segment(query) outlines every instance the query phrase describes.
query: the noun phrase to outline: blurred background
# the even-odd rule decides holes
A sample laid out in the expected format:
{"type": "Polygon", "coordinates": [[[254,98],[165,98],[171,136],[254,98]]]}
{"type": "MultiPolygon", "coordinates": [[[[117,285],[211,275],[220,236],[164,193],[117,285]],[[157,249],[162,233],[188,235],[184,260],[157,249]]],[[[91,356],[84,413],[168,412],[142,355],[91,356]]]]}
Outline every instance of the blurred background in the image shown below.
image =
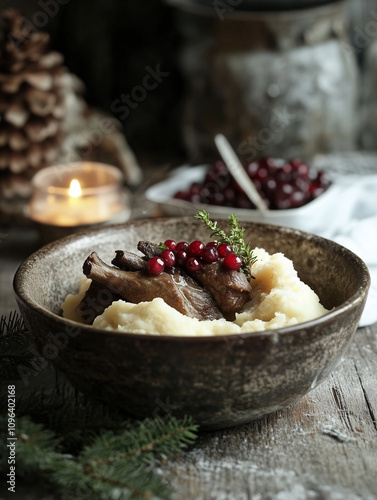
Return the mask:
{"type": "Polygon", "coordinates": [[[18,9],[38,30],[48,32],[51,37],[50,46],[64,55],[65,66],[84,82],[86,102],[119,119],[128,141],[141,163],[175,161],[200,161],[211,153],[212,133],[221,129],[246,156],[258,153],[309,156],[315,151],[335,151],[361,148],[374,149],[377,130],[374,119],[377,92],[374,80],[377,44],[377,0],[341,2],[276,0],[260,2],[251,0],[175,1],[168,3],[158,0],[21,0],[1,0],[1,10],[10,7],[18,9]],[[142,90],[147,70],[160,72],[156,86],[142,90]],[[367,110],[362,108],[367,97],[367,110]]]}

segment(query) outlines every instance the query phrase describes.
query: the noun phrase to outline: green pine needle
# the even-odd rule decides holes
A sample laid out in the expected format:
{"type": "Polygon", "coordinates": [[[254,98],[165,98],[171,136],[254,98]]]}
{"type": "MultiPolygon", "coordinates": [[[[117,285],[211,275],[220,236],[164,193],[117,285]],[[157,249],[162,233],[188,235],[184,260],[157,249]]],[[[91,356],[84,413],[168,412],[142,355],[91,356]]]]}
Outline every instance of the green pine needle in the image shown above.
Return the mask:
{"type": "Polygon", "coordinates": [[[248,278],[252,278],[251,271],[251,266],[257,259],[253,254],[249,243],[244,242],[244,228],[241,228],[236,214],[229,215],[227,224],[229,228],[229,233],[227,234],[223,229],[219,227],[217,221],[211,221],[208,213],[204,210],[200,210],[194,217],[204,223],[207,228],[211,230],[211,238],[216,237],[220,243],[227,243],[231,245],[234,253],[240,257],[242,261],[241,269],[248,278]]]}
{"type": "MultiPolygon", "coordinates": [[[[177,419],[173,417],[150,419],[139,422],[134,426],[119,433],[115,430],[103,432],[94,439],[92,443],[84,448],[78,456],[58,452],[62,438],[40,424],[35,423],[28,417],[19,417],[17,421],[16,435],[17,465],[17,474],[22,477],[34,477],[38,475],[48,481],[59,491],[68,495],[75,495],[79,490],[83,498],[96,500],[109,499],[171,499],[171,489],[154,471],[153,467],[158,459],[171,457],[195,441],[197,427],[190,418],[177,419]]],[[[7,416],[0,416],[0,438],[5,439],[7,432],[7,416]]],[[[0,463],[6,463],[5,451],[3,446],[0,455],[0,463]]]]}
{"type": "Polygon", "coordinates": [[[152,420],[145,420],[137,423],[131,430],[127,430],[120,434],[114,434],[110,432],[102,434],[83,452],[82,457],[91,464],[95,463],[110,464],[115,461],[123,460],[130,463],[141,463],[149,464],[154,460],[155,456],[168,457],[178,452],[185,447],[193,443],[195,439],[195,432],[197,428],[190,419],[186,417],[182,420],[177,420],[174,416],[167,419],[156,418],[152,420]]]}
{"type": "MultiPolygon", "coordinates": [[[[19,417],[16,422],[16,435],[17,439],[16,444],[17,468],[17,473],[25,477],[31,476],[42,470],[48,470],[58,468],[63,465],[66,460],[70,459],[70,455],[64,455],[55,451],[59,443],[59,438],[53,432],[39,424],[32,421],[27,417],[19,417]]],[[[0,416],[0,435],[4,441],[7,436],[7,415],[0,416]]],[[[3,448],[1,451],[5,454],[8,451],[3,448]]],[[[0,458],[3,458],[0,454],[0,458]]]]}
{"type": "Polygon", "coordinates": [[[8,316],[2,315],[0,319],[0,337],[13,332],[25,331],[26,329],[24,321],[21,315],[16,311],[11,311],[8,316]]]}
{"type": "Polygon", "coordinates": [[[13,311],[7,316],[2,315],[0,319],[0,380],[8,379],[9,380],[19,380],[21,375],[19,368],[21,366],[31,374],[35,374],[38,370],[38,366],[34,360],[35,354],[32,347],[31,337],[25,325],[22,317],[17,311],[13,311]]]}

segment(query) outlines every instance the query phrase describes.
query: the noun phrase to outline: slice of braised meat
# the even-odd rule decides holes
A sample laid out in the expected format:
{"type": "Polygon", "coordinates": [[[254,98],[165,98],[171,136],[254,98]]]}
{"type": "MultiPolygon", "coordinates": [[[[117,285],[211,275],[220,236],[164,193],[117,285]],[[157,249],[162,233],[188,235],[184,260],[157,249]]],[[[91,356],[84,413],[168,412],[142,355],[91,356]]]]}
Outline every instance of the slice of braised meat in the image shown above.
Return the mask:
{"type": "Polygon", "coordinates": [[[120,250],[116,250],[116,255],[112,262],[113,265],[125,271],[138,271],[145,270],[147,265],[147,261],[135,254],[131,252],[120,250]]]}
{"type": "Polygon", "coordinates": [[[164,251],[156,243],[148,241],[139,241],[137,247],[137,249],[141,252],[149,259],[150,259],[155,256],[159,256],[164,251]]]}
{"type": "Polygon", "coordinates": [[[209,319],[218,319],[223,317],[209,292],[205,290],[193,279],[176,269],[172,274],[163,273],[153,276],[141,271],[125,271],[108,265],[101,260],[94,251],[85,261],[83,267],[84,275],[101,285],[106,287],[113,293],[119,294],[123,299],[132,303],[138,303],[144,301],[150,301],[157,297],[161,297],[166,303],[185,315],[202,320],[209,319]]]}
{"type": "MultiPolygon", "coordinates": [[[[122,298],[119,294],[111,291],[108,286],[104,286],[93,280],[84,297],[77,307],[76,310],[82,319],[87,324],[92,324],[95,318],[103,313],[106,308],[114,301],[116,301],[122,298]]],[[[117,250],[115,258],[111,262],[121,269],[128,271],[136,271],[146,269],[147,261],[134,253],[120,250],[117,250]]]]}
{"type": "Polygon", "coordinates": [[[92,324],[95,318],[103,313],[106,308],[113,302],[122,298],[119,294],[113,292],[107,287],[100,284],[95,281],[92,281],[82,300],[77,307],[76,310],[82,319],[87,324],[92,324]]]}
{"type": "Polygon", "coordinates": [[[237,271],[228,270],[223,266],[221,262],[216,262],[211,264],[205,265],[194,275],[196,280],[211,293],[212,297],[223,314],[228,319],[234,319],[235,313],[240,311],[246,303],[250,301],[252,297],[252,288],[244,273],[237,271]]]}
{"type": "MultiPolygon", "coordinates": [[[[243,272],[228,270],[218,261],[214,263],[205,265],[197,272],[192,275],[195,280],[210,292],[215,302],[220,310],[227,319],[234,319],[236,312],[239,312],[246,303],[251,300],[251,295],[252,289],[249,282],[243,272]]],[[[156,255],[160,255],[162,250],[154,243],[147,241],[139,241],[138,248],[146,257],[150,258],[156,255]]]]}

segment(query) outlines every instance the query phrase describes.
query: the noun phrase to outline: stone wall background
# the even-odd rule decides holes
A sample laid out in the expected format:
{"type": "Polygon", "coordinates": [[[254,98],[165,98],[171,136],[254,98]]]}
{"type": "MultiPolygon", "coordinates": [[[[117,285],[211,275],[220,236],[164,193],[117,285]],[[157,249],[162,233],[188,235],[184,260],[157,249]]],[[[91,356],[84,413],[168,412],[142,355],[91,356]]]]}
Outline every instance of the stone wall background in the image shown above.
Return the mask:
{"type": "MultiPolygon", "coordinates": [[[[179,63],[179,57],[182,41],[181,34],[177,28],[176,13],[171,7],[157,0],[0,0],[0,10],[9,6],[19,9],[27,19],[39,24],[38,28],[51,34],[51,46],[64,54],[67,67],[85,82],[87,101],[120,119],[129,143],[139,157],[147,162],[153,157],[178,163],[182,159],[190,159],[183,140],[181,128],[182,101],[185,91],[185,84],[179,63]],[[144,96],[141,88],[148,71],[160,69],[165,76],[160,76],[161,82],[144,96]],[[132,100],[133,109],[127,103],[121,103],[122,96],[130,95],[136,87],[140,89],[133,92],[138,101],[132,100]]],[[[350,50],[356,54],[361,71],[360,106],[361,123],[365,130],[360,132],[359,144],[368,149],[377,148],[377,86],[375,80],[377,60],[377,0],[352,0],[349,5],[349,24],[350,50]]]]}

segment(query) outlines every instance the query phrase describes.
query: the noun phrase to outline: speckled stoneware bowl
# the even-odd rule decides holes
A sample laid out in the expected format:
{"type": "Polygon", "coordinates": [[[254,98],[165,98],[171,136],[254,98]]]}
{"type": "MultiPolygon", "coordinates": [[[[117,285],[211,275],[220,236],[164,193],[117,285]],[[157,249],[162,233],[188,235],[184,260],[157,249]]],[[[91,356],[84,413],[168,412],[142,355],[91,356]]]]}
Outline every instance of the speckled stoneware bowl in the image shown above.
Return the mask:
{"type": "Polygon", "coordinates": [[[170,412],[176,416],[189,414],[205,429],[223,428],[255,419],[289,405],[306,394],[329,375],[347,348],[356,330],[365,303],[370,282],[369,273],[364,263],[353,253],[333,242],[289,228],[245,222],[245,240],[270,252],[280,251],[293,260],[300,277],[316,291],[325,307],[333,310],[321,318],[295,326],[267,332],[196,338],[140,335],[102,331],[64,319],[60,316],[61,304],[68,293],[75,293],[82,274],[82,263],[93,250],[104,260],[110,262],[116,249],[135,250],[138,240],[147,239],[157,242],[170,238],[178,240],[208,239],[209,233],[200,222],[191,217],[138,221],[75,234],[47,245],[26,259],[15,274],[14,287],[20,309],[41,353],[66,374],[79,389],[101,400],[117,405],[135,416],[143,417],[170,412]]]}

